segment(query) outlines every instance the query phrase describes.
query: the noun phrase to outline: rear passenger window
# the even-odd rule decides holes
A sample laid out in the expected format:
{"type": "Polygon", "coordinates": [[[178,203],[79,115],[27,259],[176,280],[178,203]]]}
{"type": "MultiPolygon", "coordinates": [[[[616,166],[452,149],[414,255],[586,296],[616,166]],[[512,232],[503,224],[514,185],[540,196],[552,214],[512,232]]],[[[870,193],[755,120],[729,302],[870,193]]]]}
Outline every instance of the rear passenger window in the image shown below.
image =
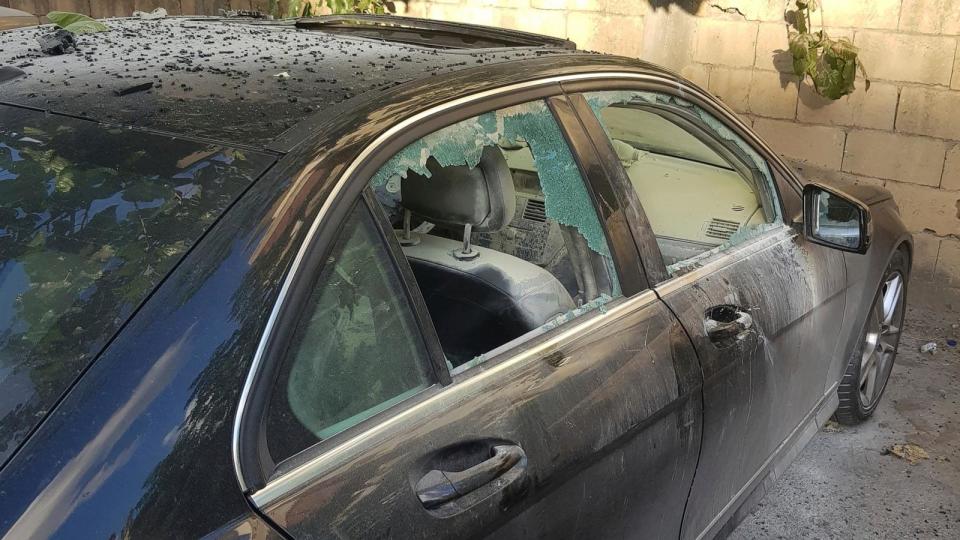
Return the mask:
{"type": "Polygon", "coordinates": [[[387,161],[369,182],[389,217],[427,305],[452,373],[463,371],[511,345],[602,307],[621,293],[604,232],[581,174],[550,110],[541,100],[478,115],[435,132],[413,143],[387,161]]]}
{"type": "Polygon", "coordinates": [[[400,279],[366,206],[359,204],[343,227],[341,235],[320,275],[303,316],[298,324],[268,406],[265,425],[268,448],[272,458],[278,462],[317,442],[342,431],[424,389],[432,382],[427,353],[400,279]]]}
{"type": "Polygon", "coordinates": [[[771,174],[765,161],[746,142],[703,109],[680,98],[652,92],[613,91],[588,93],[585,97],[601,123],[645,211],[669,272],[673,274],[694,266],[700,260],[782,223],[771,174]]]}

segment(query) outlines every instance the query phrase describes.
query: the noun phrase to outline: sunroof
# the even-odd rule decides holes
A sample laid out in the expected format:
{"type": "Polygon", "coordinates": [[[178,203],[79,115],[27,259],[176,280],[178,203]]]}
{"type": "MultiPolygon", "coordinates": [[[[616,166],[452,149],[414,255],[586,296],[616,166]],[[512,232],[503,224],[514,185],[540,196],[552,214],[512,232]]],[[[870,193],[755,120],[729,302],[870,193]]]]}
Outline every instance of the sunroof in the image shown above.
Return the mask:
{"type": "Polygon", "coordinates": [[[320,30],[324,32],[341,34],[423,46],[442,49],[479,49],[525,47],[553,47],[574,49],[576,45],[568,40],[524,32],[464,24],[396,16],[350,15],[348,16],[327,16],[299,19],[295,24],[299,28],[320,30]]]}

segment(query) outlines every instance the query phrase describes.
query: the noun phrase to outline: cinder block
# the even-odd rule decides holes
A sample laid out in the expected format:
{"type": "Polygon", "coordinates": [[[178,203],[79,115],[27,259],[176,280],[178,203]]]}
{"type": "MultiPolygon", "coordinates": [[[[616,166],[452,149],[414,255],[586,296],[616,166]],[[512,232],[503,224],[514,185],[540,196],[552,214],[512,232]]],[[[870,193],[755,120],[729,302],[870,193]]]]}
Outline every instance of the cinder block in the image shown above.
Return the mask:
{"type": "Polygon", "coordinates": [[[535,8],[542,9],[567,9],[568,0],[530,0],[530,5],[535,8]]]}
{"type": "Polygon", "coordinates": [[[755,57],[758,23],[715,19],[698,19],[696,26],[696,35],[694,53],[693,57],[695,61],[702,63],[732,67],[752,67],[755,61],[755,57]]]}
{"type": "MultiPolygon", "coordinates": [[[[134,0],[133,9],[139,11],[150,12],[158,8],[164,8],[170,16],[181,15],[181,5],[180,0],[134,0]]],[[[246,2],[246,6],[242,9],[249,9],[249,2],[246,2]]]]}
{"type": "Polygon", "coordinates": [[[913,246],[911,276],[911,283],[918,280],[928,282],[933,280],[941,243],[941,239],[934,235],[929,233],[920,233],[912,235],[914,242],[913,246]]]}
{"type": "MultiPolygon", "coordinates": [[[[90,2],[86,0],[47,0],[48,7],[46,12],[53,11],[63,11],[87,14],[91,14],[91,9],[90,2]]],[[[42,8],[38,5],[38,9],[42,8]]]]}
{"type": "MultiPolygon", "coordinates": [[[[953,69],[950,87],[954,90],[960,90],[960,54],[955,54],[953,69]]],[[[957,46],[960,48],[960,45],[957,46]]]]}
{"type": "Polygon", "coordinates": [[[884,130],[893,130],[899,92],[895,85],[877,82],[871,84],[869,91],[865,90],[865,84],[859,80],[853,93],[838,100],[831,100],[818,95],[808,79],[802,85],[799,92],[798,118],[799,122],[808,123],[853,126],[884,130]]]}
{"type": "Polygon", "coordinates": [[[953,239],[942,239],[939,248],[934,280],[938,284],[953,287],[960,287],[960,241],[953,239]]]}
{"type": "Polygon", "coordinates": [[[632,57],[640,57],[642,53],[643,18],[639,17],[618,16],[602,15],[598,13],[580,12],[570,12],[567,16],[567,38],[578,44],[579,48],[632,57]]]}
{"type": "Polygon", "coordinates": [[[947,153],[940,185],[941,189],[950,190],[960,190],[960,145],[954,145],[947,153]]]}
{"type": "Polygon", "coordinates": [[[131,16],[134,10],[134,0],[112,0],[110,1],[91,1],[90,4],[91,11],[90,16],[95,18],[118,17],[126,17],[131,16]]]}
{"type": "MultiPolygon", "coordinates": [[[[616,14],[638,16],[643,16],[648,14],[652,10],[650,0],[598,0],[604,12],[611,14],[616,14]]],[[[572,0],[575,5],[578,0],[572,0]]],[[[584,9],[575,7],[570,9],[584,9]]]]}
{"type": "Polygon", "coordinates": [[[0,5],[32,14],[46,14],[47,11],[38,11],[38,9],[43,9],[43,7],[38,8],[36,0],[11,0],[7,3],[0,2],[0,5]]]}
{"type": "MultiPolygon", "coordinates": [[[[532,8],[573,11],[588,11],[635,16],[642,16],[649,12],[649,4],[647,0],[528,0],[532,8]]],[[[513,1],[511,0],[494,0],[498,1],[513,1]]]]}
{"type": "Polygon", "coordinates": [[[842,170],[846,172],[936,187],[939,185],[947,146],[943,141],[924,137],[919,137],[879,131],[856,130],[848,133],[842,170]]]}
{"type": "MultiPolygon", "coordinates": [[[[831,26],[882,29],[896,29],[900,15],[901,0],[843,0],[822,3],[819,12],[822,16],[824,25],[831,26]]],[[[819,23],[820,18],[816,12],[813,16],[815,23],[819,23]]]]}
{"type": "MultiPolygon", "coordinates": [[[[566,12],[558,10],[524,9],[514,9],[498,8],[494,10],[488,9],[484,11],[497,11],[499,19],[499,24],[490,24],[493,25],[563,38],[567,37],[566,12]]],[[[475,20],[463,22],[477,22],[475,20]]]]}
{"type": "Polygon", "coordinates": [[[749,93],[752,77],[752,70],[746,69],[733,69],[722,67],[711,67],[708,90],[734,110],[738,112],[747,112],[749,93]]]}
{"type": "Polygon", "coordinates": [[[901,91],[896,122],[896,130],[908,133],[960,140],[960,92],[916,87],[904,87],[901,91]]]}
{"type": "Polygon", "coordinates": [[[428,17],[432,19],[457,22],[462,22],[493,26],[503,26],[509,28],[518,28],[517,26],[505,23],[500,18],[501,10],[496,8],[447,4],[434,4],[430,3],[427,13],[428,17]]]}
{"type": "Polygon", "coordinates": [[[792,160],[815,167],[830,169],[840,169],[842,163],[845,133],[841,130],[833,127],[803,125],[792,122],[757,118],[754,123],[754,129],[779,153],[792,160]]]}
{"type": "Polygon", "coordinates": [[[749,87],[749,109],[751,113],[761,116],[788,119],[794,119],[796,114],[798,91],[798,78],[794,75],[775,72],[758,70],[753,72],[752,80],[749,87]]]}
{"type": "Polygon", "coordinates": [[[764,23],[759,25],[754,65],[759,69],[772,70],[784,73],[793,73],[792,57],[788,50],[788,33],[785,23],[764,23]]]}
{"type": "Polygon", "coordinates": [[[932,187],[891,181],[887,181],[885,188],[892,192],[900,209],[903,220],[910,231],[917,232],[929,230],[941,236],[953,234],[960,235],[960,219],[957,205],[960,201],[960,192],[942,190],[932,187]]]}
{"type": "Polygon", "coordinates": [[[730,0],[725,2],[702,2],[696,14],[699,16],[725,18],[735,20],[762,21],[784,21],[784,3],[780,0],[730,0]]]}
{"type": "Polygon", "coordinates": [[[695,84],[706,90],[709,85],[710,67],[702,64],[688,64],[681,69],[680,74],[695,84]]]}
{"type": "Polygon", "coordinates": [[[949,85],[953,65],[956,40],[950,37],[890,33],[874,31],[856,32],[855,43],[860,49],[860,57],[869,75],[878,79],[915,82],[929,84],[949,85]]]}
{"type": "Polygon", "coordinates": [[[903,6],[900,17],[899,26],[900,31],[922,33],[955,35],[960,33],[960,0],[903,0],[903,6]]]}

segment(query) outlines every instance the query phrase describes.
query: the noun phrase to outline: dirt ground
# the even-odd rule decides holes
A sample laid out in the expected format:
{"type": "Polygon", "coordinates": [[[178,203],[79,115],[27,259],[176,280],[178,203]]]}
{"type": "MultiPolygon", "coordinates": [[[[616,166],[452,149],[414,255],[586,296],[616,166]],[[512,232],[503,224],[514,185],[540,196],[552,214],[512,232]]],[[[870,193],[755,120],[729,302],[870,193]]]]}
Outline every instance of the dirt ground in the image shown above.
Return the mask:
{"type": "Polygon", "coordinates": [[[907,320],[896,363],[882,401],[873,418],[856,427],[839,426],[819,432],[756,509],[729,537],[733,539],[803,538],[960,538],[960,351],[960,347],[948,347],[946,339],[960,339],[960,291],[928,283],[914,283],[908,294],[907,320]],[[915,443],[930,456],[912,464],[888,451],[894,444],[915,443]],[[920,346],[933,340],[940,350],[934,354],[920,353],[920,346]]]}

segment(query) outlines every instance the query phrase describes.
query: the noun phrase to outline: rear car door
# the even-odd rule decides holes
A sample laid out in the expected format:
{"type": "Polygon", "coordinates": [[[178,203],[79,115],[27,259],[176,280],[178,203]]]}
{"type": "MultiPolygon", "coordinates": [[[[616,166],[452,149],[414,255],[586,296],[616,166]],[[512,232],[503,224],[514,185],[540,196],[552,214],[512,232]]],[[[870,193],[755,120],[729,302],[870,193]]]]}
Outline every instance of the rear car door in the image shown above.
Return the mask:
{"type": "Polygon", "coordinates": [[[573,118],[565,98],[542,99],[561,92],[557,86],[532,85],[521,95],[507,87],[488,101],[428,111],[387,131],[348,173],[326,214],[322,213],[292,270],[250,378],[237,434],[239,471],[252,501],[270,520],[294,538],[357,537],[677,537],[700,446],[700,372],[695,353],[679,322],[646,284],[625,218],[577,121],[558,123],[557,116],[573,118]]]}
{"type": "Polygon", "coordinates": [[[835,386],[826,385],[827,370],[838,349],[843,310],[844,268],[840,253],[808,242],[788,222],[799,213],[800,201],[796,189],[781,178],[760,149],[747,142],[749,135],[730,117],[693,94],[677,91],[675,86],[645,84],[632,87],[621,83],[590,83],[567,88],[584,92],[570,97],[589,131],[598,139],[598,150],[607,152],[625,192],[636,197],[647,220],[637,238],[645,247],[644,265],[657,282],[655,291],[679,318],[696,346],[703,370],[704,426],[702,453],[684,519],[683,538],[713,536],[765,477],[771,465],[788,460],[788,453],[816,431],[817,413],[823,421],[836,408],[835,386]]]}

